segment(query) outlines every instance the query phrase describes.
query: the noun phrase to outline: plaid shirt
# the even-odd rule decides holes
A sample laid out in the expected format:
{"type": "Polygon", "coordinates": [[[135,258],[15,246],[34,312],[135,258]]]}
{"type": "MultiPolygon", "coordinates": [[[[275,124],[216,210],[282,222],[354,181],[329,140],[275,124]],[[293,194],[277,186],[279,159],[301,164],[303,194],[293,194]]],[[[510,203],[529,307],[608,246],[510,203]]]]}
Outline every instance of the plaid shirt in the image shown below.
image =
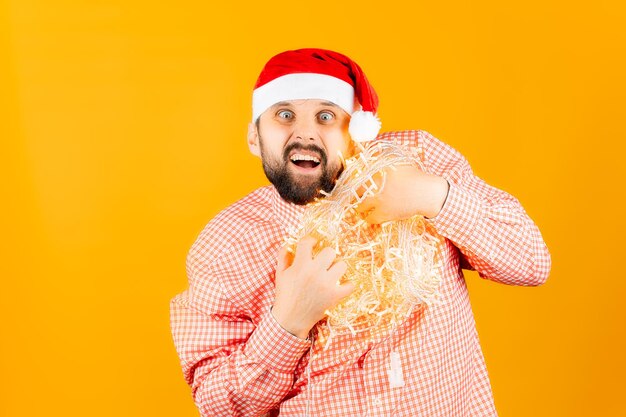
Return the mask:
{"type": "Polygon", "coordinates": [[[450,184],[448,197],[440,213],[428,220],[445,239],[439,248],[443,261],[440,304],[417,310],[391,333],[378,340],[364,340],[352,335],[336,337],[326,350],[315,350],[316,345],[293,336],[280,327],[269,312],[274,300],[274,277],[277,253],[290,227],[298,223],[303,207],[284,202],[272,186],[260,188],[224,210],[206,226],[191,249],[187,261],[189,288],[171,300],[171,328],[185,379],[190,386],[196,404],[203,416],[252,416],[263,415],[300,416],[497,416],[489,379],[476,328],[462,269],[476,270],[484,278],[510,285],[536,286],[545,282],[550,270],[550,256],[538,229],[514,197],[487,184],[475,175],[462,155],[423,130],[383,133],[379,139],[393,139],[415,147],[427,171],[446,178],[450,184]]]}

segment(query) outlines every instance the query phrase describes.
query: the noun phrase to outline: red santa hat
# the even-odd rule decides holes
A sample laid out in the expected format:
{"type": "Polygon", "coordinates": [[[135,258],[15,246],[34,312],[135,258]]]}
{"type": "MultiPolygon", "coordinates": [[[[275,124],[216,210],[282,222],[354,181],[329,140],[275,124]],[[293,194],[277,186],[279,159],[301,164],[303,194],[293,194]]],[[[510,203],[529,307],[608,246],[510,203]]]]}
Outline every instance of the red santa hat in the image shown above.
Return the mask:
{"type": "Polygon", "coordinates": [[[318,99],[332,102],[351,115],[349,133],[354,141],[366,141],[373,140],[379,132],[381,124],[376,114],[378,106],[378,97],[359,66],[347,56],[328,50],[308,48],[283,52],[271,58],[264,67],[255,85],[253,95],[253,121],[256,121],[263,112],[276,103],[283,101],[302,99],[318,99]]]}

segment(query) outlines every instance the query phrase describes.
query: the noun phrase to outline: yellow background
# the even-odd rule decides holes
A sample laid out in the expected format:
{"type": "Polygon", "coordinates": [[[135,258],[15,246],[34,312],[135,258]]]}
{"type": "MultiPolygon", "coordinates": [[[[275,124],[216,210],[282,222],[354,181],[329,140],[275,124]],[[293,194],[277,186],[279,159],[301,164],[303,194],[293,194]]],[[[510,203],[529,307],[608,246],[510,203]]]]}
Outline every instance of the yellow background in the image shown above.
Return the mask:
{"type": "Polygon", "coordinates": [[[569,1],[395,2],[271,2],[244,4],[234,1],[127,1],[11,0],[0,3],[0,179],[2,185],[0,275],[0,416],[197,416],[188,388],[184,382],[169,331],[169,299],[186,287],[185,254],[204,224],[221,209],[265,182],[258,160],[248,154],[245,139],[252,87],[265,60],[284,49],[315,46],[343,51],[361,64],[382,99],[380,113],[385,129],[425,129],[464,153],[479,176],[518,197],[541,229],[553,257],[553,269],[547,285],[537,288],[506,287],[468,274],[471,298],[500,416],[622,416],[626,348],[624,328],[624,194],[626,17],[622,1],[594,1],[583,6],[569,1]]]}

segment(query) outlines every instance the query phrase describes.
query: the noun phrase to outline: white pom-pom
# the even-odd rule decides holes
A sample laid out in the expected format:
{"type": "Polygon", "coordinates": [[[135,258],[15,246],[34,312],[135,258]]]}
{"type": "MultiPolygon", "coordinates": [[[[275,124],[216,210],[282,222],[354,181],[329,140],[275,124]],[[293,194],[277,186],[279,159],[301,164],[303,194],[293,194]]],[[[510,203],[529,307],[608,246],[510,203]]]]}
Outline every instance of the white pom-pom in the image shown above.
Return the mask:
{"type": "Polygon", "coordinates": [[[352,114],[349,124],[349,132],[353,140],[359,142],[365,142],[375,139],[379,132],[381,127],[381,123],[377,116],[373,113],[359,110],[352,114]]]}

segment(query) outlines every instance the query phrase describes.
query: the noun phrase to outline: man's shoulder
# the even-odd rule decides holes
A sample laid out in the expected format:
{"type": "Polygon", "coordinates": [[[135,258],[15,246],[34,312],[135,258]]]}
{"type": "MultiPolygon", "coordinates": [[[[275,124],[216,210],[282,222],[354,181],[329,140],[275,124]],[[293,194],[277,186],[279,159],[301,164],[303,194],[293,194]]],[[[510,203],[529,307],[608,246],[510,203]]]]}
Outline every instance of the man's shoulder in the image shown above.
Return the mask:
{"type": "Polygon", "coordinates": [[[247,239],[250,235],[256,235],[258,230],[265,229],[272,229],[277,222],[273,207],[273,191],[271,185],[257,189],[224,209],[208,222],[198,237],[191,250],[193,252],[203,252],[208,255],[217,256],[227,248],[233,246],[236,242],[247,239]]]}
{"type": "Polygon", "coordinates": [[[425,130],[419,129],[413,130],[394,130],[387,132],[383,132],[379,134],[376,138],[378,140],[389,140],[409,145],[416,145],[420,143],[430,142],[434,141],[439,142],[441,141],[438,139],[429,132],[425,130]]]}
{"type": "Polygon", "coordinates": [[[431,144],[434,142],[442,142],[426,130],[416,129],[418,130],[407,130],[391,131],[380,133],[375,140],[387,140],[409,146],[423,146],[431,144]]]}
{"type": "Polygon", "coordinates": [[[261,296],[268,285],[270,277],[269,271],[274,267],[276,247],[280,233],[280,224],[274,211],[275,193],[273,187],[263,187],[252,192],[224,209],[208,222],[192,246],[187,257],[187,272],[190,286],[197,308],[206,311],[224,311],[225,305],[236,305],[235,311],[253,315],[261,311],[260,304],[266,299],[261,296]]]}
{"type": "Polygon", "coordinates": [[[439,139],[429,132],[425,130],[403,130],[399,131],[391,131],[382,133],[377,136],[376,140],[389,140],[404,145],[417,148],[421,153],[422,151],[428,156],[442,157],[446,158],[449,157],[458,158],[461,154],[449,144],[439,139]]]}
{"type": "Polygon", "coordinates": [[[264,186],[253,191],[244,197],[228,206],[216,215],[208,224],[215,224],[228,223],[233,221],[245,224],[254,224],[260,221],[266,221],[273,216],[273,186],[264,186]]]}

